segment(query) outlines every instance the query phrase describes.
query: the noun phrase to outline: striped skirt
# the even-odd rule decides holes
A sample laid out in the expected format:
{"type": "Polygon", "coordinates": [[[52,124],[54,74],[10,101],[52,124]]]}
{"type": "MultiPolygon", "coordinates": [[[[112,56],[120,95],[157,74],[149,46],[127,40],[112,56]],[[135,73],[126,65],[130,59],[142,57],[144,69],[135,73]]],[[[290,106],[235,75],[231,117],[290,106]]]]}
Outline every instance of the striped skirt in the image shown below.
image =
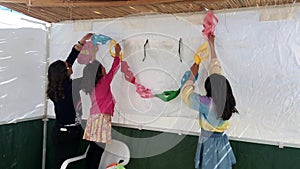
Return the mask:
{"type": "Polygon", "coordinates": [[[111,120],[111,115],[109,114],[91,114],[87,121],[86,127],[84,132],[83,139],[101,143],[111,143],[111,127],[112,129],[111,120]]]}

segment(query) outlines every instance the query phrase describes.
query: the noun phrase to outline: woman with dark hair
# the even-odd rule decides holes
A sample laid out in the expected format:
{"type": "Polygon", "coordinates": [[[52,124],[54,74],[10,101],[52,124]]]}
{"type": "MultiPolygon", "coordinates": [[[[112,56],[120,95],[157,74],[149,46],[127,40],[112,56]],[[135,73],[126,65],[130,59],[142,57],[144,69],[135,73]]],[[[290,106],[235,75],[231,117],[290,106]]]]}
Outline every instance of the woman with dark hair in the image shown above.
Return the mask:
{"type": "Polygon", "coordinates": [[[199,70],[199,65],[195,64],[191,67],[190,79],[186,81],[182,89],[181,95],[183,102],[193,109],[199,111],[199,121],[201,129],[195,159],[195,168],[200,169],[231,169],[232,165],[236,163],[236,160],[231,147],[227,136],[225,133],[229,126],[229,120],[233,113],[238,113],[237,109],[235,108],[236,104],[229,81],[225,77],[221,75],[221,67],[217,58],[214,46],[214,36],[210,34],[209,38],[211,53],[210,71],[211,75],[205,80],[205,89],[207,93],[206,97],[194,92],[194,78],[199,70]]]}
{"type": "Polygon", "coordinates": [[[73,47],[66,61],[58,60],[49,65],[48,72],[48,80],[47,95],[49,99],[53,102],[54,106],[54,110],[56,117],[55,123],[52,132],[52,139],[54,144],[55,162],[55,169],[59,169],[64,161],[69,158],[76,156],[80,141],[82,140],[83,130],[80,124],[80,119],[76,114],[75,107],[80,99],[81,82],[81,78],[71,80],[72,66],[74,62],[79,54],[82,47],[85,42],[92,37],[93,33],[88,33],[76,44],[73,47]]]}

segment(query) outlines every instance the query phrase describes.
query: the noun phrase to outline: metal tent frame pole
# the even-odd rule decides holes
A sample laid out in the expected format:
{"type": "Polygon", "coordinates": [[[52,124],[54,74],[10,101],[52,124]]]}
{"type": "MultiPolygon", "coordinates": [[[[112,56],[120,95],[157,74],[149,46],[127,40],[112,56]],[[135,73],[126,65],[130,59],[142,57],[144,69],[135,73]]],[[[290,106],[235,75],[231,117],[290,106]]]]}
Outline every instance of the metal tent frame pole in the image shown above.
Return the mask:
{"type": "Polygon", "coordinates": [[[50,42],[49,44],[50,38],[50,29],[51,25],[46,24],[46,29],[47,33],[46,40],[46,50],[45,48],[46,58],[45,75],[45,91],[44,96],[45,94],[44,101],[44,114],[42,119],[43,123],[43,133],[42,158],[42,169],[45,169],[46,167],[46,154],[47,136],[47,127],[48,117],[47,113],[48,109],[48,99],[46,94],[48,81],[47,80],[47,73],[49,65],[49,52],[50,42]]]}

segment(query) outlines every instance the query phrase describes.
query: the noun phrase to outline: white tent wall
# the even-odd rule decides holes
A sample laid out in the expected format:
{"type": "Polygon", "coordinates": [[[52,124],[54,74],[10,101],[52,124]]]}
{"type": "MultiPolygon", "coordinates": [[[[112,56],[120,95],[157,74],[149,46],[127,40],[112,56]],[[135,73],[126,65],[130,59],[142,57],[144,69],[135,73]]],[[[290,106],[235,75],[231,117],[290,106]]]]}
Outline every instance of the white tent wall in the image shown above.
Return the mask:
{"type": "MultiPolygon", "coordinates": [[[[158,93],[167,90],[176,90],[180,85],[181,77],[193,62],[193,53],[205,40],[201,33],[204,14],[198,13],[171,15],[158,15],[136,16],[113,20],[78,21],[53,24],[51,28],[50,40],[44,23],[24,16],[20,17],[15,17],[1,11],[0,46],[0,106],[1,142],[0,147],[1,155],[0,166],[8,168],[23,168],[27,166],[39,166],[34,168],[39,168],[42,162],[38,160],[42,155],[42,128],[41,121],[28,121],[34,119],[41,119],[45,112],[45,92],[47,63],[59,59],[65,59],[74,44],[87,32],[94,32],[108,35],[119,41],[123,47],[124,59],[129,65],[140,83],[158,93]],[[150,40],[146,50],[147,56],[143,63],[144,51],[143,46],[147,38],[150,40]],[[179,38],[183,40],[181,62],[178,51],[179,38]],[[20,125],[19,121],[27,121],[31,122],[20,125]],[[27,161],[33,159],[38,161],[27,161]]],[[[221,11],[216,13],[219,20],[216,31],[216,39],[217,53],[223,65],[224,73],[229,79],[232,85],[240,114],[233,117],[228,133],[231,139],[259,143],[274,144],[282,146],[300,147],[299,118],[300,80],[299,76],[300,58],[300,36],[299,24],[300,12],[299,7],[278,7],[257,8],[235,11],[221,11]]],[[[144,129],[196,135],[200,132],[197,117],[197,112],[191,110],[182,103],[179,97],[169,102],[164,102],[156,98],[143,99],[138,96],[133,85],[124,80],[119,71],[112,85],[114,94],[117,100],[116,110],[113,121],[115,125],[144,129]]],[[[108,53],[108,45],[103,45],[97,54],[97,58],[102,61],[108,70],[112,61],[108,53]]],[[[207,75],[207,62],[201,64],[200,73],[200,78],[197,82],[197,91],[204,94],[202,86],[204,80],[207,75]]],[[[299,152],[286,148],[273,156],[285,157],[284,164],[290,163],[289,156],[296,157],[299,152]]],[[[243,146],[237,147],[239,153],[236,157],[243,159],[250,149],[261,148],[248,144],[243,151],[243,146]]],[[[82,93],[84,101],[85,118],[88,117],[89,98],[82,93]]],[[[80,77],[83,66],[76,63],[73,78],[80,77]]],[[[53,106],[49,101],[46,113],[54,119],[53,106]]],[[[240,166],[252,168],[247,158],[244,162],[239,160],[240,166]]],[[[258,153],[262,153],[265,157],[265,151],[260,152],[256,151],[248,154],[256,157],[258,153]]],[[[54,159],[50,156],[48,162],[54,159]]]]}
{"type": "MultiPolygon", "coordinates": [[[[299,28],[300,22],[300,12],[299,7],[277,7],[257,8],[235,11],[222,11],[215,13],[219,20],[216,30],[216,49],[224,70],[225,75],[231,83],[237,102],[237,107],[240,113],[233,116],[228,133],[231,139],[276,145],[296,147],[300,147],[300,132],[299,128],[300,110],[300,80],[299,70],[300,64],[300,32],[299,28]]],[[[167,90],[175,90],[179,88],[182,75],[193,64],[193,52],[206,40],[201,33],[204,13],[191,13],[189,14],[133,16],[120,19],[67,22],[52,25],[50,40],[50,62],[59,59],[65,59],[72,47],[85,33],[90,32],[108,35],[120,42],[123,48],[124,57],[139,82],[157,93],[167,90]],[[180,62],[178,50],[178,42],[181,37],[183,42],[182,53],[182,62],[180,62]],[[146,50],[146,58],[144,62],[142,60],[144,56],[144,44],[148,38],[149,44],[146,50]]],[[[115,125],[162,131],[168,131],[178,133],[198,134],[200,130],[198,124],[197,113],[186,107],[181,101],[179,97],[169,102],[163,102],[157,98],[143,99],[136,93],[133,85],[127,82],[119,70],[113,82],[112,88],[117,104],[113,121],[115,125]]],[[[113,60],[108,53],[109,45],[102,45],[96,57],[104,64],[108,71],[113,60]]],[[[200,73],[200,78],[197,82],[197,91],[205,95],[202,85],[207,73],[207,62],[201,64],[200,73]]],[[[75,64],[73,79],[81,76],[83,65],[75,64]]],[[[83,94],[85,119],[88,115],[89,99],[83,94]]],[[[53,105],[49,103],[48,114],[54,117],[53,105]]]]}
{"type": "Polygon", "coordinates": [[[41,168],[42,158],[43,129],[42,121],[40,120],[44,115],[46,110],[45,87],[46,83],[45,78],[47,64],[48,50],[48,33],[45,22],[11,11],[0,8],[0,71],[0,155],[0,168],[41,168]]]}
{"type": "Polygon", "coordinates": [[[0,124],[12,123],[19,121],[24,121],[27,119],[40,118],[44,115],[45,97],[45,82],[46,60],[46,47],[47,32],[44,25],[31,18],[15,13],[4,11],[0,11],[1,16],[0,33],[0,124]]]}

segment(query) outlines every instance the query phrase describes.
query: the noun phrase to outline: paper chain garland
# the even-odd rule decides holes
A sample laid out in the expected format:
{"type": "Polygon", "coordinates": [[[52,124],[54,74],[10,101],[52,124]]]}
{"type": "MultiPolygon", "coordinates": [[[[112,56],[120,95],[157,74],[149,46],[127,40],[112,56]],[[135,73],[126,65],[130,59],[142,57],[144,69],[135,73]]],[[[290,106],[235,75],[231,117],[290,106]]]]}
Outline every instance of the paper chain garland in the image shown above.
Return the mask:
{"type": "MultiPolygon", "coordinates": [[[[152,89],[147,88],[143,85],[136,82],[136,79],[133,73],[130,69],[127,62],[126,61],[122,61],[121,64],[121,72],[123,73],[126,80],[136,86],[136,92],[143,98],[149,98],[156,97],[166,102],[167,102],[176,98],[179,94],[182,86],[190,76],[190,73],[185,73],[181,82],[181,86],[179,89],[175,90],[165,91],[160,94],[153,94],[151,90],[152,89]]],[[[209,55],[208,48],[207,50],[208,44],[207,42],[203,44],[205,45],[201,45],[197,51],[198,51],[198,54],[195,54],[195,62],[198,64],[200,64],[200,62],[205,60],[208,59],[209,55]],[[204,54],[203,56],[203,52],[205,52],[204,54]]],[[[197,80],[198,75],[197,73],[195,80],[197,80]]]]}
{"type": "Polygon", "coordinates": [[[125,79],[129,82],[135,85],[136,89],[136,92],[143,98],[149,98],[153,97],[152,91],[144,86],[136,82],[136,78],[135,78],[126,61],[122,61],[121,64],[121,71],[124,75],[125,79]]]}
{"type": "MultiPolygon", "coordinates": [[[[125,79],[129,82],[135,85],[136,89],[136,92],[143,98],[148,98],[157,97],[166,102],[172,100],[178,96],[180,92],[182,86],[190,76],[190,74],[185,74],[181,83],[181,87],[177,90],[175,90],[165,91],[160,94],[153,94],[151,90],[140,84],[136,82],[136,78],[134,77],[133,73],[129,68],[128,64],[126,61],[122,61],[121,64],[121,71],[124,75],[125,79]]],[[[203,57],[201,57],[197,55],[198,60],[197,61],[199,65],[201,61],[201,60],[205,60],[209,57],[207,55],[210,53],[206,53],[204,54],[208,54],[203,57]]],[[[207,50],[207,45],[203,47],[201,44],[200,49],[205,50],[207,50]]],[[[195,80],[197,80],[198,75],[197,73],[195,80]]]]}
{"type": "MultiPolygon", "coordinates": [[[[165,91],[160,94],[153,94],[152,91],[136,81],[136,79],[127,62],[122,60],[121,65],[121,71],[124,75],[125,79],[136,87],[136,92],[143,98],[148,98],[157,97],[163,101],[167,102],[176,98],[179,94],[182,87],[189,78],[191,72],[187,71],[183,76],[181,82],[181,86],[176,90],[165,91]]],[[[110,48],[109,52],[112,57],[115,57],[115,53],[112,52],[112,48],[116,45],[116,41],[109,37],[105,35],[100,34],[96,35],[95,33],[92,37],[92,46],[90,42],[86,47],[87,42],[84,46],[79,56],[79,63],[86,64],[90,62],[94,58],[92,57],[86,57],[90,55],[94,57],[94,55],[98,48],[93,47],[99,44],[105,45],[110,40],[110,48]]],[[[203,29],[202,33],[207,39],[210,35],[214,35],[215,26],[218,22],[217,17],[210,11],[208,11],[204,19],[203,29]]],[[[203,43],[196,51],[194,57],[194,62],[198,65],[203,61],[207,60],[209,57],[208,42],[203,43]]],[[[198,72],[193,80],[196,81],[198,77],[198,72]]],[[[120,57],[121,61],[123,56],[121,52],[120,57]]]]}

